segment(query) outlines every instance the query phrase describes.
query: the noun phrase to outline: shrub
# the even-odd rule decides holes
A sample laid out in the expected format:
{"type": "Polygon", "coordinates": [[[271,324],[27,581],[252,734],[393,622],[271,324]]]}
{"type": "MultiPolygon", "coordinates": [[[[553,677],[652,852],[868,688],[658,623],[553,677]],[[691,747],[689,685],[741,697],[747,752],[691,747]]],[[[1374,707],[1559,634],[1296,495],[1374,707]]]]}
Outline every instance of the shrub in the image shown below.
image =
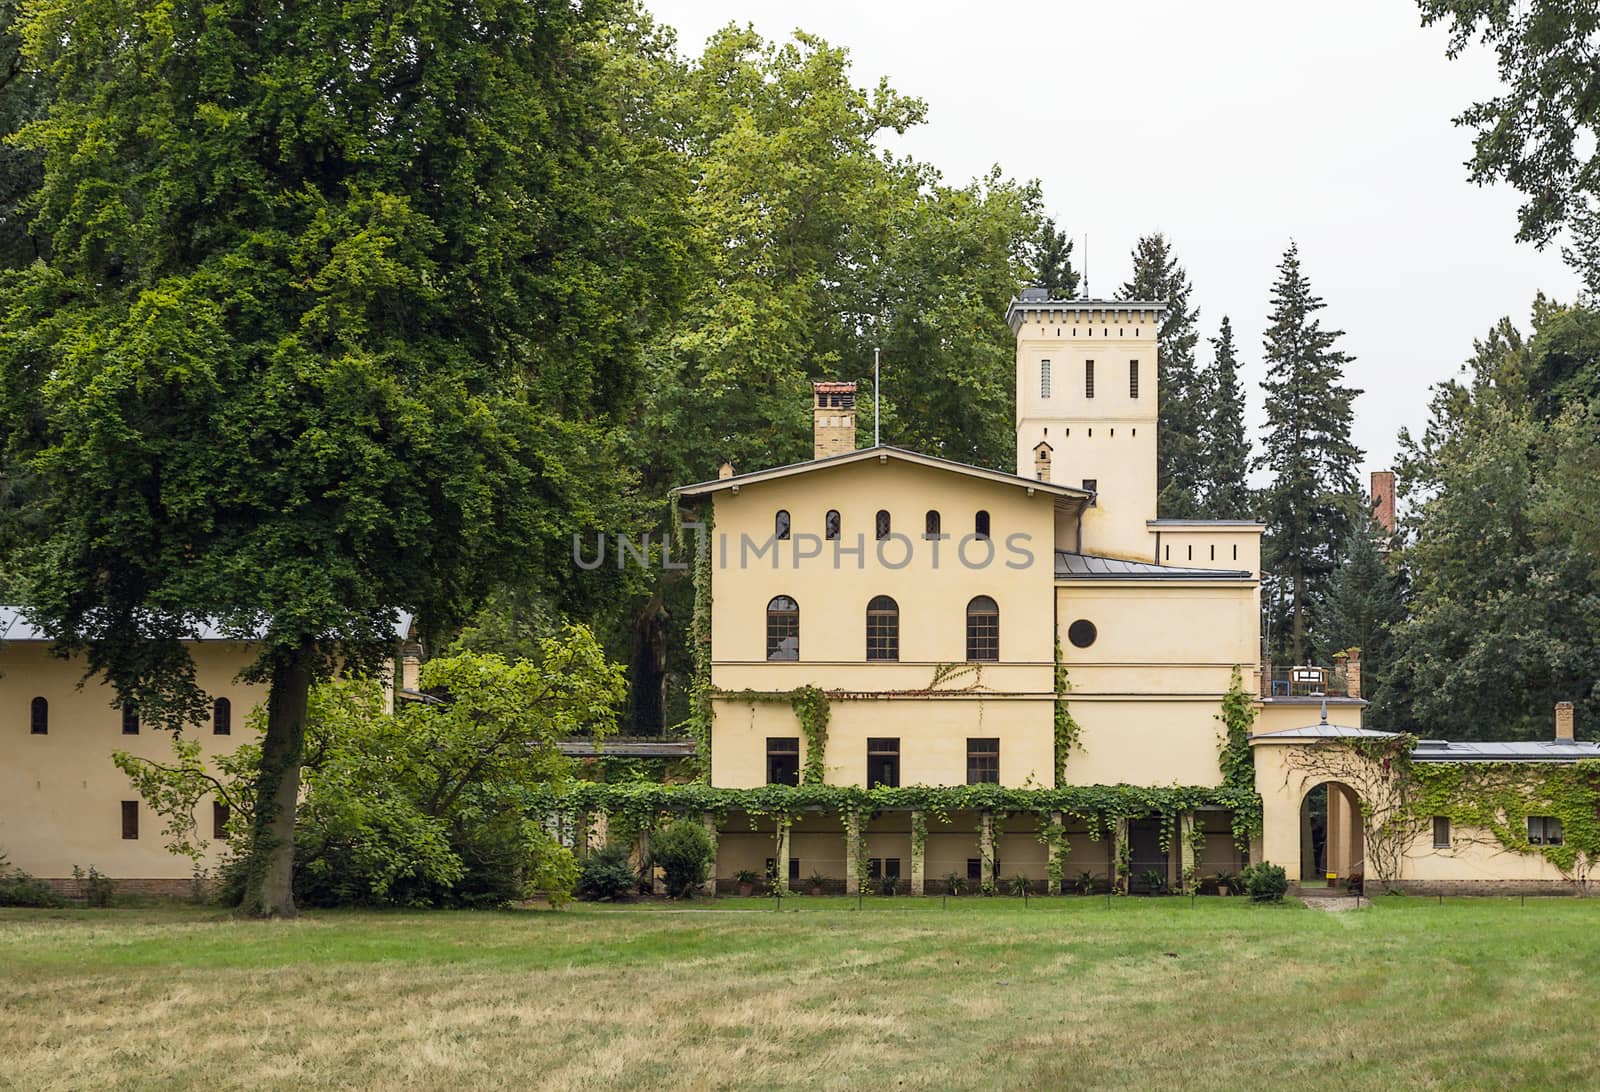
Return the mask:
{"type": "Polygon", "coordinates": [[[958,895],[963,894],[966,889],[966,878],[955,872],[946,873],[945,879],[946,889],[949,894],[954,895],[958,895]]]}
{"type": "Polygon", "coordinates": [[[1288,888],[1288,879],[1284,868],[1267,862],[1247,866],[1241,875],[1245,888],[1252,900],[1259,902],[1278,902],[1282,900],[1288,888]]]}
{"type": "Polygon", "coordinates": [[[898,885],[898,877],[888,875],[884,875],[878,881],[880,893],[884,896],[893,896],[896,894],[898,885]]]}
{"type": "Polygon", "coordinates": [[[679,819],[651,836],[651,863],[664,869],[667,893],[675,897],[691,897],[695,887],[703,883],[714,857],[714,851],[710,837],[702,824],[694,819],[679,819]]]}
{"type": "Polygon", "coordinates": [[[63,908],[67,901],[47,883],[19,870],[11,870],[5,857],[0,855],[0,906],[31,908],[63,908]]]}
{"type": "Polygon", "coordinates": [[[92,865],[86,871],[75,865],[73,869],[73,875],[78,884],[79,891],[87,906],[94,908],[109,908],[115,889],[115,882],[102,874],[92,865]]]}
{"type": "Polygon", "coordinates": [[[584,901],[611,901],[629,896],[637,889],[638,877],[630,863],[628,853],[621,848],[608,847],[591,853],[581,864],[577,888],[577,896],[584,901]]]}
{"type": "Polygon", "coordinates": [[[1012,896],[1020,897],[1028,892],[1030,881],[1026,875],[1019,873],[1011,877],[1009,884],[1012,896]]]}

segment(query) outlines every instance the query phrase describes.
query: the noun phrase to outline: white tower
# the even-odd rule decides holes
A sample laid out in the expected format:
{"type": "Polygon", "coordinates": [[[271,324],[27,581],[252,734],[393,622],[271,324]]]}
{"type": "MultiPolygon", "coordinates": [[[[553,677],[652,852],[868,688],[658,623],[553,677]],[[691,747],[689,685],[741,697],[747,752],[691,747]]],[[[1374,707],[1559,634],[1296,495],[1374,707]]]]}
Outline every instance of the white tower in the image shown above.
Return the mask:
{"type": "Polygon", "coordinates": [[[1151,559],[1151,536],[1145,522],[1156,518],[1157,370],[1157,334],[1165,304],[1152,301],[1052,300],[1043,289],[1028,289],[1008,307],[1007,319],[1016,337],[1017,474],[1032,478],[1047,473],[1055,483],[1094,490],[1097,498],[1083,516],[1082,552],[1140,560],[1151,559]]]}

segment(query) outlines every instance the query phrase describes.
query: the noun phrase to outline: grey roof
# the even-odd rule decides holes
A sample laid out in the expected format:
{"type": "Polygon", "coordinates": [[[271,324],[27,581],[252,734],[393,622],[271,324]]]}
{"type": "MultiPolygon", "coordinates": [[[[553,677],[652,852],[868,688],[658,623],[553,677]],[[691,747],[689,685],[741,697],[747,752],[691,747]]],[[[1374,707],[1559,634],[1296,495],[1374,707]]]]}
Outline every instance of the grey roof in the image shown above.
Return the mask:
{"type": "Polygon", "coordinates": [[[1465,741],[1419,740],[1412,756],[1415,761],[1430,762],[1499,762],[1504,761],[1569,763],[1584,759],[1600,759],[1600,743],[1588,741],[1559,740],[1511,741],[1465,741]]]}
{"type": "Polygon", "coordinates": [[[1249,571],[1172,566],[1057,550],[1055,554],[1055,575],[1057,579],[1106,579],[1231,580],[1254,579],[1254,574],[1249,571]]]}
{"type": "Polygon", "coordinates": [[[1264,528],[1265,524],[1252,520],[1197,519],[1152,519],[1146,521],[1147,526],[1159,528],[1164,527],[1219,527],[1264,528]]]}
{"type": "Polygon", "coordinates": [[[1256,734],[1249,737],[1250,741],[1261,740],[1332,739],[1355,738],[1394,738],[1397,733],[1364,728],[1331,724],[1324,721],[1315,725],[1256,734]]]}
{"type": "MultiPolygon", "coordinates": [[[[0,606],[0,641],[27,642],[41,642],[53,640],[50,636],[27,619],[22,608],[11,606],[0,606]]],[[[235,632],[225,630],[213,620],[205,620],[196,625],[188,639],[199,641],[241,640],[235,632]]],[[[404,640],[409,636],[414,615],[409,612],[399,611],[395,635],[397,639],[404,640]]],[[[257,629],[255,636],[259,637],[263,629],[257,629]]]]}
{"type": "Polygon", "coordinates": [[[557,746],[562,754],[571,757],[662,758],[692,757],[696,752],[696,742],[691,738],[649,738],[632,737],[606,739],[598,745],[591,739],[571,739],[560,741],[557,746]]]}

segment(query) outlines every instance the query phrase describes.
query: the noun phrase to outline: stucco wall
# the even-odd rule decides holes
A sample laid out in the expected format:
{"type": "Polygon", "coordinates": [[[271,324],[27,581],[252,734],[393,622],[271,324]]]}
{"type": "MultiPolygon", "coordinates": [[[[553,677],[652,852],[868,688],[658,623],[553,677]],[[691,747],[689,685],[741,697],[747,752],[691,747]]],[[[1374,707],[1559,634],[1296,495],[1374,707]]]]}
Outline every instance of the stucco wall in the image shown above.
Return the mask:
{"type": "MultiPolygon", "coordinates": [[[[94,867],[114,879],[183,879],[191,876],[191,863],[166,851],[161,818],[139,801],[139,839],[122,838],[121,801],[140,799],[109,756],[119,750],[161,761],[171,759],[171,734],[145,723],[138,735],[123,735],[120,709],[113,708],[110,688],[93,679],[78,689],[84,671],[80,660],[64,661],[52,656],[43,642],[12,642],[0,647],[0,848],[13,866],[45,878],[70,877],[73,866],[94,867]],[[34,696],[44,696],[49,704],[49,734],[31,735],[28,709],[34,696]]],[[[235,676],[255,655],[249,646],[230,642],[208,642],[191,646],[199,685],[213,697],[226,696],[232,704],[232,734],[216,737],[209,723],[187,730],[208,756],[229,750],[250,737],[247,725],[250,710],[265,697],[263,689],[238,682],[235,676]]],[[[212,817],[209,799],[199,814],[201,834],[210,834],[212,817]]]]}

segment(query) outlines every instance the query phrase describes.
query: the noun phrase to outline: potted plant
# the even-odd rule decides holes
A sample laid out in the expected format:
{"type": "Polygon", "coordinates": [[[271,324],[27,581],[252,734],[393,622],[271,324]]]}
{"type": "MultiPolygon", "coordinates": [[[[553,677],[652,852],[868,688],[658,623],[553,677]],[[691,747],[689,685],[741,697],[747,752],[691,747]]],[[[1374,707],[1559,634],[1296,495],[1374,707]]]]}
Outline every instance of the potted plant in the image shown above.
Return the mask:
{"type": "Polygon", "coordinates": [[[810,896],[819,896],[823,894],[823,888],[827,881],[825,877],[819,873],[814,872],[807,877],[807,884],[810,896]]]}
{"type": "Polygon", "coordinates": [[[885,896],[892,896],[896,894],[896,890],[898,877],[888,875],[884,875],[879,882],[880,890],[881,894],[885,896]]]}
{"type": "Polygon", "coordinates": [[[1085,870],[1080,873],[1076,885],[1080,894],[1085,895],[1092,895],[1095,890],[1095,879],[1093,875],[1090,871],[1085,870]]]}
{"type": "Polygon", "coordinates": [[[1146,869],[1139,872],[1134,881],[1150,895],[1161,895],[1165,893],[1166,887],[1166,877],[1160,871],[1153,869],[1146,869]]]}
{"type": "Polygon", "coordinates": [[[1232,895],[1233,891],[1239,889],[1239,881],[1236,875],[1227,871],[1219,871],[1215,877],[1215,882],[1219,896],[1227,897],[1232,895]]]}
{"type": "Polygon", "coordinates": [[[738,894],[746,898],[751,895],[759,878],[758,874],[754,871],[749,869],[741,869],[736,872],[735,877],[738,894]]]}
{"type": "Polygon", "coordinates": [[[1009,885],[1012,896],[1021,897],[1027,893],[1031,881],[1024,874],[1018,873],[1010,878],[1009,885]]]}
{"type": "Polygon", "coordinates": [[[951,872],[946,874],[945,879],[946,892],[951,895],[960,895],[964,893],[966,886],[966,878],[957,873],[951,872]]]}

